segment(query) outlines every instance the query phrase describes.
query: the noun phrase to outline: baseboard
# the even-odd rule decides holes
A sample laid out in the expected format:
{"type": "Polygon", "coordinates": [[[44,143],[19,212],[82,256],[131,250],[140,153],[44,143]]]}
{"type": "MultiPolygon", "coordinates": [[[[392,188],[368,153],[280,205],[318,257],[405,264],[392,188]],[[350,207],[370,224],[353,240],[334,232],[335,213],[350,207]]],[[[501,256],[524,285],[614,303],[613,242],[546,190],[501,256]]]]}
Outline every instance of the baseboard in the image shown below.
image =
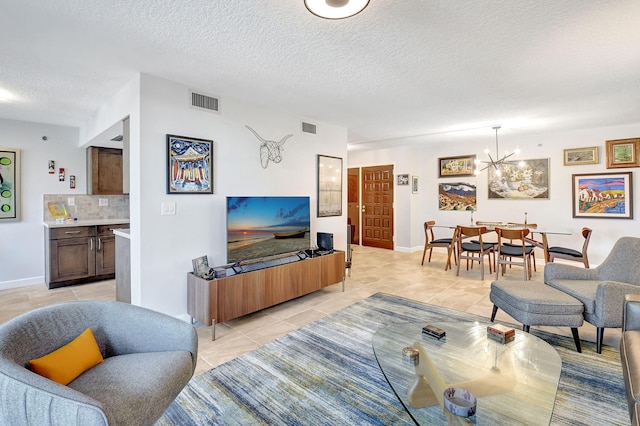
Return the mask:
{"type": "Polygon", "coordinates": [[[397,251],[407,253],[411,253],[419,251],[420,251],[424,248],[422,246],[414,247],[402,247],[396,246],[394,250],[397,251]]]}
{"type": "Polygon", "coordinates": [[[39,277],[26,278],[17,280],[0,282],[0,290],[4,290],[9,289],[23,287],[40,284],[44,284],[44,275],[39,277]]]}

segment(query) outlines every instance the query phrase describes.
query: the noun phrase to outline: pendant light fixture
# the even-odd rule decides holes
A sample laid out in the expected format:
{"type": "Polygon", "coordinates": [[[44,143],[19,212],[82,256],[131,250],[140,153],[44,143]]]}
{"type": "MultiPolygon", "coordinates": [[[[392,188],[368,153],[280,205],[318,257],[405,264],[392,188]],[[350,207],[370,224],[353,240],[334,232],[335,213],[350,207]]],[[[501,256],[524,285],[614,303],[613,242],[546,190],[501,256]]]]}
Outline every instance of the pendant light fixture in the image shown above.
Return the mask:
{"type": "Polygon", "coordinates": [[[353,16],[359,13],[367,7],[369,3],[369,0],[304,0],[304,3],[307,9],[313,14],[319,17],[327,19],[341,19],[353,16]]]}
{"type": "Polygon", "coordinates": [[[484,168],[478,169],[479,160],[476,160],[476,168],[475,173],[476,175],[490,167],[494,167],[496,175],[500,176],[501,172],[500,168],[498,166],[504,163],[511,156],[519,154],[519,149],[516,149],[514,152],[510,153],[505,152],[502,158],[499,157],[498,131],[502,126],[494,126],[493,128],[495,131],[496,157],[495,161],[491,156],[489,149],[486,149],[484,153],[488,155],[490,161],[484,161],[483,163],[487,164],[484,168]]]}

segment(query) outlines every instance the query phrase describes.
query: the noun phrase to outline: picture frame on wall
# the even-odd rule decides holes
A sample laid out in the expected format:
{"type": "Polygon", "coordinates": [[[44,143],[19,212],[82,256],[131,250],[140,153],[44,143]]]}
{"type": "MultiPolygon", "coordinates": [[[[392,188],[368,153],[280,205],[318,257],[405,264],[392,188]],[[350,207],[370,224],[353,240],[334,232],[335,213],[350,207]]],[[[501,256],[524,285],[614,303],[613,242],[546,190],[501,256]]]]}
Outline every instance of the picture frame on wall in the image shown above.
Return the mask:
{"type": "Polygon", "coordinates": [[[397,175],[397,185],[409,185],[409,175],[407,174],[401,174],[397,175]]]}
{"type": "Polygon", "coordinates": [[[606,141],[607,160],[606,168],[619,168],[640,167],[640,138],[627,138],[629,139],[609,140],[606,141]]]}
{"type": "Polygon", "coordinates": [[[447,157],[439,158],[439,178],[448,177],[456,177],[475,176],[475,167],[476,155],[464,155],[466,156],[447,157]]]}
{"type": "Polygon", "coordinates": [[[549,199],[549,158],[546,159],[532,159],[516,161],[504,161],[495,167],[488,167],[488,199],[549,199]]]}
{"type": "Polygon", "coordinates": [[[167,146],[167,194],[213,194],[213,141],[202,139],[166,134],[167,146]]]}
{"type": "Polygon", "coordinates": [[[439,183],[438,194],[438,198],[439,210],[456,211],[477,211],[476,183],[472,182],[444,182],[439,183]]]}
{"type": "Polygon", "coordinates": [[[21,195],[20,153],[20,149],[4,148],[0,148],[0,222],[20,221],[20,193],[21,195]]]}
{"type": "Polygon", "coordinates": [[[579,165],[598,164],[599,162],[598,149],[597,145],[592,147],[565,149],[564,152],[564,165],[567,166],[579,165]]]}
{"type": "Polygon", "coordinates": [[[633,201],[632,172],[624,172],[620,173],[578,174],[572,174],[572,209],[574,218],[595,218],[618,219],[633,219],[633,201]]]}
{"type": "Polygon", "coordinates": [[[317,217],[342,216],[342,158],[323,155],[317,155],[317,217]]]}
{"type": "Polygon", "coordinates": [[[413,194],[417,194],[418,192],[418,185],[419,181],[418,176],[412,176],[412,192],[413,194]]]}

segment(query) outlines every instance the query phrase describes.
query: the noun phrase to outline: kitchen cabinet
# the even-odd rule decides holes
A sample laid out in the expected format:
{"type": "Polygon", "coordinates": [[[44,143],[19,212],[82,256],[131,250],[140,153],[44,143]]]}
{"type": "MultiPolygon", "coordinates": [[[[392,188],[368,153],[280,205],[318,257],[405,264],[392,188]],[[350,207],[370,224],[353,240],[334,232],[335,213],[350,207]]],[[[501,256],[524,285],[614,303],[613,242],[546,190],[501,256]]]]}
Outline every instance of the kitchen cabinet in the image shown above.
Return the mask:
{"type": "Polygon", "coordinates": [[[118,195],[123,194],[123,149],[96,147],[89,147],[87,150],[87,190],[89,195],[118,195]]]}
{"type": "Polygon", "coordinates": [[[82,226],[53,228],[45,227],[45,277],[48,288],[53,288],[105,279],[113,279],[115,275],[115,237],[111,231],[115,228],[129,227],[128,223],[116,225],[82,226]]]}

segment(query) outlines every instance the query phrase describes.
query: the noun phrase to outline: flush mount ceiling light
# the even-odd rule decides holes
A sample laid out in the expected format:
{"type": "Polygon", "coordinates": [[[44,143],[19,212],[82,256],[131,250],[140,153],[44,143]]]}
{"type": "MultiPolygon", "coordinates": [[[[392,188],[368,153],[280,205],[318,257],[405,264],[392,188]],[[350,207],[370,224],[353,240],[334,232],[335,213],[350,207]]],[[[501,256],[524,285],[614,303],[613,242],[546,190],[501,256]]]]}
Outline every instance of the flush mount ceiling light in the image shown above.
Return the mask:
{"type": "MultiPolygon", "coordinates": [[[[494,167],[496,175],[500,176],[501,172],[499,166],[505,162],[511,156],[519,154],[519,149],[517,149],[511,153],[505,152],[502,158],[499,157],[498,135],[498,131],[502,126],[494,126],[493,128],[495,131],[496,154],[496,158],[495,160],[491,157],[490,152],[487,148],[484,153],[488,155],[490,161],[484,161],[483,163],[488,164],[483,169],[478,169],[479,160],[476,160],[476,168],[475,173],[476,175],[490,167],[494,167]]],[[[521,166],[523,164],[518,164],[521,166]]]]}
{"type": "Polygon", "coordinates": [[[327,19],[341,19],[353,16],[365,9],[369,5],[369,0],[304,0],[304,3],[307,9],[316,16],[327,19]]]}

